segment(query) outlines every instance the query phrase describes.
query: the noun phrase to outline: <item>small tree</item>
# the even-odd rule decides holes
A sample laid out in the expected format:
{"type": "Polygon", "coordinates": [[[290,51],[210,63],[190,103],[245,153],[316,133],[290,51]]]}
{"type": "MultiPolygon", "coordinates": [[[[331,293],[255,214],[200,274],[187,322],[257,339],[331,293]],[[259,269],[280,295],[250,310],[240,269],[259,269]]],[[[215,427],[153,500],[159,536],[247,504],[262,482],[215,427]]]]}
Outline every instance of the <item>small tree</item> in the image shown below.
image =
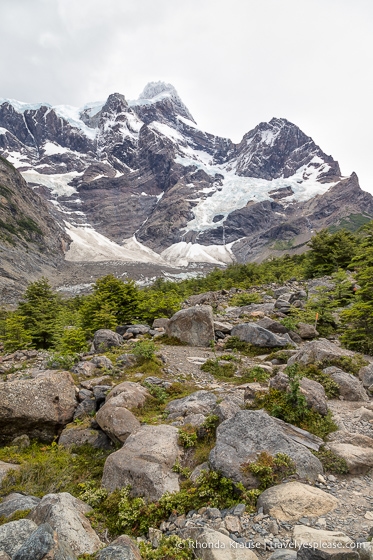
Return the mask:
{"type": "Polygon", "coordinates": [[[25,325],[26,321],[26,317],[23,316],[16,313],[10,313],[5,321],[5,330],[3,339],[4,341],[4,350],[7,352],[13,352],[13,351],[25,349],[30,347],[32,343],[32,338],[30,332],[26,330],[25,325]]]}

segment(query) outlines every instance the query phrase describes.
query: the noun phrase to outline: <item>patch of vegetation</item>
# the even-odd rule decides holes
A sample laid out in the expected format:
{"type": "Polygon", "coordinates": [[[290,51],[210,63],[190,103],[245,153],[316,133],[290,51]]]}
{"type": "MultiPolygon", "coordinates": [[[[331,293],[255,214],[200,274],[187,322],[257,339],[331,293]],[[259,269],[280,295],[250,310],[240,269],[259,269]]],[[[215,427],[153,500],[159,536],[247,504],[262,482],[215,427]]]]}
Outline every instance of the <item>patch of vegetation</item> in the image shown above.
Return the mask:
{"type": "MultiPolygon", "coordinates": [[[[132,410],[133,414],[138,418],[140,422],[152,424],[157,423],[161,420],[165,421],[165,410],[167,403],[176,398],[182,398],[190,394],[196,390],[195,386],[190,383],[186,383],[174,382],[169,388],[158,390],[153,386],[151,395],[142,406],[132,410]]],[[[146,385],[148,389],[150,387],[146,385]]]]}
{"type": "Polygon", "coordinates": [[[254,366],[242,374],[243,378],[244,378],[245,382],[267,382],[270,377],[270,372],[267,370],[259,366],[254,366]]]}
{"type": "Polygon", "coordinates": [[[15,464],[20,464],[20,469],[9,473],[3,481],[1,491],[4,496],[14,491],[41,497],[48,493],[65,492],[78,496],[81,491],[80,485],[82,482],[93,481],[99,482],[101,480],[104,463],[110,452],[96,449],[88,445],[78,447],[68,450],[54,443],[49,445],[33,442],[29,447],[22,449],[10,446],[0,449],[0,459],[15,464]]]}
{"type": "Polygon", "coordinates": [[[328,228],[329,232],[332,234],[336,233],[337,231],[344,230],[354,233],[360,229],[363,226],[367,224],[371,221],[371,217],[363,214],[351,214],[339,220],[338,224],[334,224],[328,228]]]}
{"type": "Polygon", "coordinates": [[[289,359],[289,355],[286,351],[282,350],[276,350],[278,351],[271,352],[268,357],[268,361],[274,360],[274,359],[278,360],[281,364],[287,363],[288,359],[289,359]]]}
{"type": "Polygon", "coordinates": [[[231,306],[235,306],[239,307],[249,305],[253,303],[260,303],[262,302],[262,298],[258,293],[254,292],[255,293],[241,293],[234,295],[231,299],[229,303],[231,306]]]}
{"type": "Polygon", "coordinates": [[[319,459],[323,466],[324,472],[332,474],[348,474],[349,470],[347,463],[344,459],[338,456],[330,450],[325,449],[325,447],[321,447],[318,451],[312,451],[313,454],[319,459]]]}
{"type": "Polygon", "coordinates": [[[232,378],[235,372],[236,368],[234,363],[229,362],[225,364],[221,363],[221,362],[217,357],[213,359],[209,359],[201,366],[201,370],[209,373],[215,377],[219,379],[228,379],[232,378]]]}
{"type": "Polygon", "coordinates": [[[281,483],[282,480],[296,473],[296,464],[288,455],[281,453],[277,453],[274,457],[264,451],[259,454],[259,455],[256,461],[246,463],[241,466],[241,470],[245,473],[251,473],[257,478],[260,484],[258,488],[262,491],[274,485],[281,483]]]}
{"type": "Polygon", "coordinates": [[[163,344],[171,346],[187,346],[187,343],[182,341],[176,337],[172,336],[171,337],[165,334],[158,338],[157,337],[157,342],[161,342],[163,344]]]}
{"type": "Polygon", "coordinates": [[[79,360],[79,355],[74,353],[75,354],[67,354],[55,352],[52,352],[49,356],[47,360],[47,367],[51,369],[59,369],[70,370],[79,360]]]}
{"type": "Polygon", "coordinates": [[[193,548],[191,545],[191,541],[182,539],[175,535],[167,537],[162,537],[157,548],[153,549],[150,543],[139,542],[140,552],[143,560],[191,560],[195,557],[193,548]]]}
{"type": "Polygon", "coordinates": [[[353,356],[342,356],[336,357],[332,359],[323,361],[321,365],[323,369],[324,368],[332,366],[338,367],[344,371],[352,374],[357,375],[360,369],[365,366],[369,364],[360,354],[356,354],[353,356]]]}
{"type": "Polygon", "coordinates": [[[132,352],[136,357],[140,363],[154,359],[156,348],[155,343],[151,340],[144,339],[136,342],[133,347],[132,352]]]}
{"type": "Polygon", "coordinates": [[[2,525],[13,521],[17,521],[21,519],[27,518],[31,510],[27,509],[28,510],[19,510],[15,512],[10,516],[9,517],[1,516],[0,517],[0,525],[2,525]]]}
{"type": "Polygon", "coordinates": [[[178,441],[179,445],[185,448],[195,447],[197,443],[197,430],[195,426],[191,425],[185,425],[179,429],[178,434],[178,441]]]}
{"type": "Polygon", "coordinates": [[[39,235],[43,235],[42,231],[37,224],[33,219],[27,216],[23,216],[15,222],[17,223],[17,224],[20,231],[31,233],[29,232],[35,233],[39,235]]]}
{"type": "Polygon", "coordinates": [[[300,378],[305,377],[312,380],[319,382],[324,388],[326,396],[330,399],[336,399],[339,395],[339,385],[327,374],[326,374],[319,368],[314,364],[306,365],[302,365],[297,363],[284,369],[284,373],[285,373],[291,376],[296,376],[297,374],[300,378]]]}

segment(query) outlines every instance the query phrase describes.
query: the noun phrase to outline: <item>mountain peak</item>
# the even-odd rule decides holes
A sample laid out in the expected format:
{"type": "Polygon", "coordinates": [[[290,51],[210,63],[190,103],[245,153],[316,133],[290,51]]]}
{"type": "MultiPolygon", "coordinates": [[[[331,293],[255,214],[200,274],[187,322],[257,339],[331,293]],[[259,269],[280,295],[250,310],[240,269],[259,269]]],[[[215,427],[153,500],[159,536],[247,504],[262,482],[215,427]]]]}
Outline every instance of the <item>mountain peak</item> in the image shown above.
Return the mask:
{"type": "Polygon", "coordinates": [[[171,84],[160,81],[156,82],[149,82],[145,87],[138,99],[134,104],[137,105],[146,105],[150,104],[161,103],[166,100],[170,100],[176,114],[189,120],[195,123],[194,119],[186,106],[181,99],[175,87],[171,84]]]}
{"type": "Polygon", "coordinates": [[[144,99],[151,100],[160,95],[161,94],[169,94],[169,96],[174,97],[180,99],[175,87],[171,84],[160,81],[155,82],[149,82],[145,87],[141,94],[140,93],[139,99],[144,99]]]}

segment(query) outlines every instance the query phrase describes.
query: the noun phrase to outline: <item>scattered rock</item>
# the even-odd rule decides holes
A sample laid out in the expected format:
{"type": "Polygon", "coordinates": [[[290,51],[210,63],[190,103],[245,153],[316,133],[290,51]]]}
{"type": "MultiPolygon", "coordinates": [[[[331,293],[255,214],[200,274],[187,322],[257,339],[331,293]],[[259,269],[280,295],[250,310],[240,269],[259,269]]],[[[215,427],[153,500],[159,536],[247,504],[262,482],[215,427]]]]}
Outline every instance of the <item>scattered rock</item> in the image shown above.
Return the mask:
{"type": "Polygon", "coordinates": [[[258,347],[281,347],[294,344],[288,334],[286,334],[281,337],[260,326],[255,323],[241,323],[233,328],[230,335],[238,337],[241,340],[258,347]]]}
{"type": "Polygon", "coordinates": [[[355,353],[343,349],[326,339],[320,337],[320,339],[311,341],[306,343],[299,349],[297,353],[290,357],[287,363],[290,365],[297,363],[305,364],[306,365],[335,359],[336,358],[344,356],[348,356],[352,357],[355,353]]]}
{"type": "Polygon", "coordinates": [[[148,390],[139,383],[131,382],[126,381],[117,385],[107,394],[106,399],[106,403],[115,398],[115,407],[120,407],[121,406],[130,410],[134,408],[138,408],[144,405],[147,399],[150,398],[150,394],[148,390]]]}
{"type": "Polygon", "coordinates": [[[21,547],[23,544],[37,528],[36,523],[29,519],[22,519],[17,521],[13,521],[0,526],[0,549],[10,556],[12,558],[21,547]]]}
{"type": "Polygon", "coordinates": [[[128,409],[121,406],[122,399],[120,394],[119,396],[112,398],[105,403],[96,414],[96,420],[101,428],[109,437],[114,443],[124,443],[129,436],[140,429],[140,423],[134,415],[128,409]]]}
{"type": "Polygon", "coordinates": [[[215,331],[219,331],[224,334],[229,334],[234,326],[229,323],[217,321],[214,321],[214,329],[215,331]]]}
{"type": "Polygon", "coordinates": [[[234,541],[226,535],[218,531],[208,528],[188,528],[182,532],[182,537],[195,541],[195,546],[194,550],[196,557],[202,560],[257,560],[257,556],[249,547],[245,546],[245,543],[241,543],[234,541]]]}
{"type": "Polygon", "coordinates": [[[101,329],[96,331],[94,335],[93,342],[93,347],[95,352],[103,352],[108,349],[112,347],[117,347],[123,345],[123,337],[117,333],[108,329],[101,329]]]}
{"type": "Polygon", "coordinates": [[[5,497],[0,505],[0,516],[9,517],[15,513],[19,511],[30,510],[34,509],[38,504],[40,502],[40,498],[25,495],[18,493],[12,493],[5,497]]]}
{"type": "Polygon", "coordinates": [[[337,499],[329,494],[317,488],[295,481],[278,485],[267,489],[260,495],[257,504],[257,508],[263,508],[263,512],[281,521],[293,521],[298,520],[302,517],[312,516],[312,517],[324,515],[337,507],[339,503],[337,499]]]}
{"type": "Polygon", "coordinates": [[[97,449],[101,449],[108,450],[112,448],[111,440],[108,437],[103,431],[95,429],[78,426],[69,426],[63,430],[58,441],[58,444],[68,448],[74,446],[80,446],[88,444],[97,449]]]}
{"type": "Polygon", "coordinates": [[[215,337],[214,332],[214,324],[212,308],[206,305],[200,305],[181,310],[175,313],[169,321],[166,328],[166,334],[171,337],[175,337],[191,346],[197,346],[208,347],[215,337]]]}

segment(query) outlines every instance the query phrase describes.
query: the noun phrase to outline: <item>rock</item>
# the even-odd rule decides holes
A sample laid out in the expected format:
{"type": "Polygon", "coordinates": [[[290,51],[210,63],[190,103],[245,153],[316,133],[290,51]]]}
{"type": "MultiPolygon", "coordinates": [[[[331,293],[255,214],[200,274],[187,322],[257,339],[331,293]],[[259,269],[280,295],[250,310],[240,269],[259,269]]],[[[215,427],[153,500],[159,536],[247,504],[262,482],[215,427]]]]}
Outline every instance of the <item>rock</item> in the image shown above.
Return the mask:
{"type": "Polygon", "coordinates": [[[11,560],[10,556],[5,552],[1,550],[0,551],[0,560],[11,560]]]}
{"type": "Polygon", "coordinates": [[[360,560],[373,560],[373,543],[371,542],[365,542],[360,544],[359,552],[360,560]]]}
{"type": "Polygon", "coordinates": [[[113,541],[110,545],[99,552],[97,556],[97,560],[142,560],[139,549],[128,536],[122,535],[113,541]]]}
{"type": "Polygon", "coordinates": [[[124,443],[129,436],[140,429],[140,423],[137,419],[128,409],[121,406],[122,400],[121,395],[108,400],[100,409],[96,415],[96,420],[101,428],[109,437],[114,443],[124,443]]]}
{"type": "Polygon", "coordinates": [[[332,367],[330,368],[325,368],[322,372],[329,374],[332,379],[338,384],[339,388],[339,394],[347,401],[370,401],[361,381],[350,373],[346,373],[338,368],[332,367]]]}
{"type": "Polygon", "coordinates": [[[224,519],[225,525],[225,527],[229,533],[240,533],[242,529],[240,521],[238,517],[234,515],[228,515],[230,514],[226,515],[224,519]]]}
{"type": "Polygon", "coordinates": [[[24,449],[30,446],[31,442],[30,443],[30,438],[25,434],[23,434],[17,437],[12,440],[11,444],[12,448],[14,446],[19,448],[20,449],[24,449]]]}
{"type": "Polygon", "coordinates": [[[299,336],[303,339],[313,339],[320,335],[319,334],[315,327],[312,325],[305,323],[301,322],[297,324],[298,332],[299,336]]]}
{"type": "Polygon", "coordinates": [[[256,395],[259,394],[268,393],[269,391],[269,387],[264,385],[257,382],[253,382],[251,383],[245,384],[244,401],[244,402],[248,407],[254,403],[256,395]]]}
{"type": "Polygon", "coordinates": [[[217,429],[216,447],[210,452],[210,463],[213,470],[220,471],[225,476],[232,479],[236,482],[241,482],[247,487],[256,487],[258,483],[257,479],[251,474],[243,472],[241,468],[242,464],[256,460],[259,453],[265,451],[272,455],[280,452],[289,455],[296,464],[297,473],[303,478],[314,480],[323,472],[322,466],[319,460],[301,444],[297,443],[286,434],[279,424],[264,411],[241,411],[232,418],[223,422],[217,429]]]}
{"type": "Polygon", "coordinates": [[[0,526],[0,550],[6,553],[12,558],[21,547],[22,545],[37,528],[36,523],[29,519],[22,519],[17,521],[13,521],[0,526]]]}
{"type": "Polygon", "coordinates": [[[188,424],[193,426],[200,427],[203,425],[206,420],[206,416],[202,414],[191,413],[184,417],[184,418],[181,425],[188,425],[188,424]]]}
{"type": "Polygon", "coordinates": [[[94,351],[97,352],[103,352],[108,349],[112,347],[117,347],[123,345],[123,337],[117,333],[108,329],[100,329],[94,333],[93,343],[94,351]]]}
{"type": "Polygon", "coordinates": [[[92,554],[101,548],[102,544],[99,538],[91,526],[85,514],[93,510],[92,508],[67,492],[45,495],[37,506],[30,515],[31,519],[38,524],[47,523],[58,533],[59,541],[69,545],[75,554],[79,555],[86,554],[92,554]]]}
{"type": "Polygon", "coordinates": [[[348,466],[350,474],[363,474],[368,472],[373,466],[373,449],[371,448],[361,447],[351,444],[328,442],[328,448],[334,453],[345,460],[348,466]]]}
{"type": "Polygon", "coordinates": [[[168,425],[142,426],[140,430],[129,436],[121,449],[108,457],[105,463],[102,481],[102,486],[110,491],[130,485],[132,496],[144,496],[151,501],[156,501],[166,492],[174,492],[179,490],[178,476],[171,469],[179,458],[180,452],[178,445],[178,429],[168,425]]]}
{"type": "MultiPolygon", "coordinates": [[[[306,397],[307,406],[322,415],[326,415],[328,411],[327,405],[327,401],[324,388],[321,384],[313,380],[303,377],[300,381],[300,392],[306,397]]],[[[280,372],[276,374],[277,375],[269,380],[269,387],[279,390],[290,392],[290,380],[287,374],[280,372]]]]}
{"type": "Polygon", "coordinates": [[[105,384],[109,384],[113,381],[111,381],[111,377],[109,375],[106,375],[90,379],[82,382],[80,383],[81,387],[89,391],[92,391],[95,386],[105,384]]]}
{"type": "Polygon", "coordinates": [[[79,361],[72,369],[73,373],[74,373],[80,376],[90,377],[96,373],[97,369],[93,362],[91,361],[79,361]]]}
{"type": "Polygon", "coordinates": [[[166,329],[167,325],[169,321],[169,318],[159,318],[154,320],[152,325],[153,329],[157,328],[161,328],[166,329]]]}
{"type": "Polygon", "coordinates": [[[77,560],[76,556],[71,549],[66,543],[60,543],[57,534],[48,523],[46,523],[39,526],[21,546],[13,557],[13,560],[38,560],[47,559],[54,560],[77,560]]]}
{"type": "Polygon", "coordinates": [[[214,329],[215,331],[219,331],[224,334],[229,334],[234,326],[229,323],[217,321],[214,321],[214,329]]]}
{"type": "Polygon", "coordinates": [[[40,502],[40,498],[25,495],[18,493],[12,493],[5,497],[0,505],[0,516],[9,517],[15,513],[19,511],[31,510],[35,508],[38,504],[40,502]]]}
{"type": "Polygon", "coordinates": [[[4,478],[8,475],[9,472],[13,470],[18,470],[20,467],[20,465],[9,463],[5,463],[7,462],[0,461],[0,488],[4,478]]]}
{"type": "Polygon", "coordinates": [[[281,548],[277,549],[269,556],[268,560],[296,560],[297,556],[297,552],[296,550],[286,549],[279,549],[281,548]]]}
{"type": "Polygon", "coordinates": [[[373,363],[370,364],[360,369],[359,374],[358,373],[360,380],[361,380],[363,385],[366,389],[373,385],[373,363]]]}
{"type": "Polygon", "coordinates": [[[194,541],[194,551],[196,558],[203,560],[257,560],[257,556],[245,543],[241,543],[234,541],[224,534],[215,530],[208,528],[200,528],[194,527],[182,530],[182,537],[194,541]]]}
{"type": "Polygon", "coordinates": [[[128,354],[123,354],[118,357],[117,360],[117,365],[120,365],[124,367],[131,367],[136,364],[136,357],[134,354],[130,354],[126,353],[128,354]]]}
{"type": "Polygon", "coordinates": [[[323,440],[319,437],[309,432],[291,424],[289,424],[278,418],[273,418],[274,421],[279,425],[281,429],[289,438],[295,442],[300,444],[314,451],[318,451],[320,447],[324,444],[323,440]]]}
{"type": "Polygon", "coordinates": [[[96,406],[97,410],[102,404],[105,401],[107,393],[111,390],[111,386],[105,385],[98,385],[93,388],[93,394],[96,402],[96,406]]]}
{"type": "Polygon", "coordinates": [[[263,513],[282,521],[293,521],[298,520],[302,517],[312,516],[310,517],[321,516],[333,510],[339,505],[339,501],[333,496],[315,487],[307,485],[296,481],[278,485],[267,489],[260,495],[257,504],[257,508],[263,508],[263,513]]]}
{"type": "Polygon", "coordinates": [[[210,471],[208,462],[205,462],[195,467],[190,476],[190,481],[191,479],[194,483],[202,473],[203,471],[208,472],[210,471]]]}
{"type": "Polygon", "coordinates": [[[206,416],[211,414],[216,404],[217,398],[214,393],[205,390],[201,390],[180,399],[176,399],[168,403],[165,410],[168,414],[168,418],[172,420],[177,418],[186,416],[190,414],[202,414],[206,416]]]}
{"type": "Polygon", "coordinates": [[[218,416],[220,423],[232,417],[241,410],[240,406],[237,404],[236,400],[231,397],[228,397],[214,407],[213,414],[218,416]]]}
{"type": "Polygon", "coordinates": [[[144,387],[138,383],[126,381],[117,385],[107,394],[106,398],[106,402],[112,399],[116,398],[115,406],[121,406],[126,408],[130,410],[134,408],[138,408],[144,405],[147,399],[150,398],[150,394],[148,390],[144,387]]]}
{"type": "Polygon", "coordinates": [[[332,361],[339,357],[346,356],[352,357],[355,353],[341,348],[335,344],[321,337],[320,339],[311,341],[306,343],[299,349],[297,353],[290,357],[288,361],[288,365],[292,365],[295,363],[300,363],[306,365],[326,361],[332,361]]]}
{"type": "Polygon", "coordinates": [[[266,329],[273,333],[278,334],[284,334],[289,333],[289,329],[287,329],[284,325],[279,322],[274,320],[267,317],[265,317],[256,322],[257,325],[266,329]]]}
{"type": "Polygon", "coordinates": [[[303,525],[295,525],[293,533],[293,540],[298,551],[297,559],[302,560],[326,560],[330,558],[335,558],[339,560],[359,560],[359,555],[352,540],[342,532],[338,531],[331,531],[319,530],[303,525]],[[315,546],[311,545],[315,542],[315,546]]]}
{"type": "Polygon", "coordinates": [[[79,419],[83,419],[89,416],[94,416],[94,415],[96,411],[96,403],[95,399],[85,399],[84,401],[80,402],[76,408],[74,413],[73,420],[79,419]]]}
{"type": "Polygon", "coordinates": [[[241,340],[258,347],[267,347],[271,348],[276,347],[281,347],[294,344],[288,334],[281,336],[275,334],[264,328],[259,326],[255,323],[242,323],[234,327],[231,332],[231,335],[237,337],[241,340]]]}
{"type": "Polygon", "coordinates": [[[290,311],[291,305],[289,301],[285,299],[284,300],[284,295],[277,299],[274,306],[274,307],[280,311],[281,312],[286,314],[287,313],[290,311]]]}
{"type": "Polygon", "coordinates": [[[74,446],[80,446],[88,444],[97,449],[101,449],[108,450],[112,448],[112,444],[110,439],[103,431],[95,429],[78,426],[69,426],[63,430],[58,441],[59,444],[67,448],[74,446]]]}
{"type": "Polygon", "coordinates": [[[135,324],[137,325],[132,325],[127,329],[126,333],[131,333],[135,336],[139,335],[140,334],[145,334],[149,332],[150,331],[150,327],[147,325],[139,324],[135,324]]]}
{"type": "Polygon", "coordinates": [[[206,305],[192,307],[179,311],[172,316],[167,325],[166,330],[166,334],[171,337],[175,337],[191,346],[197,346],[208,347],[215,338],[212,308],[206,305]]]}
{"type": "Polygon", "coordinates": [[[359,433],[351,433],[343,430],[339,430],[328,435],[328,441],[331,442],[349,444],[361,447],[373,448],[373,438],[364,435],[359,433]]]}
{"type": "Polygon", "coordinates": [[[92,358],[91,363],[95,365],[97,368],[110,370],[113,369],[113,365],[111,360],[105,356],[96,356],[92,358]]]}
{"type": "Polygon", "coordinates": [[[47,371],[32,379],[28,379],[0,382],[0,440],[6,442],[21,434],[26,434],[31,438],[35,438],[48,442],[52,440],[66,424],[72,421],[77,402],[74,382],[69,372],[47,371]]]}

